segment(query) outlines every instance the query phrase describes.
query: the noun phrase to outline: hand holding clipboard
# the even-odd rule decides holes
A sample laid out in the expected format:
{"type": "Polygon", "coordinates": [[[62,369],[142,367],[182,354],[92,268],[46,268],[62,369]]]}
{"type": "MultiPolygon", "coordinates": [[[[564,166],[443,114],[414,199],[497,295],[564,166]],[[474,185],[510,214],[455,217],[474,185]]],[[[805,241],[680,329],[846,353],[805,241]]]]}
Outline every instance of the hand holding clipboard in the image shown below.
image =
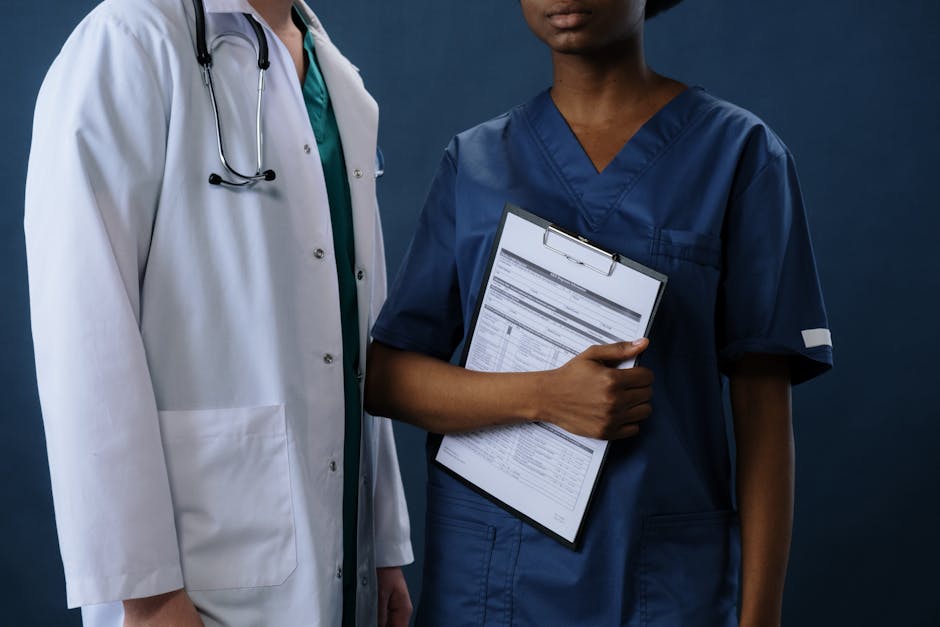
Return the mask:
{"type": "MultiPolygon", "coordinates": [[[[620,366],[632,367],[635,354],[644,346],[603,346],[646,337],[666,282],[666,277],[617,254],[602,249],[519,208],[507,205],[496,239],[462,362],[467,369],[494,372],[542,371],[557,368],[584,369],[585,381],[593,374],[614,381],[627,374],[610,371],[610,361],[628,360],[620,366]]],[[[608,441],[576,435],[558,426],[566,424],[564,415],[584,415],[584,408],[546,407],[552,422],[525,423],[444,437],[435,459],[441,466],[482,493],[569,546],[575,546],[608,448],[608,441]]],[[[626,421],[643,417],[623,415],[610,422],[622,429],[626,421]]],[[[626,398],[643,385],[622,390],[626,406],[636,406],[626,398]]],[[[592,379],[591,389],[598,390],[597,379],[592,379]]]]}
{"type": "Polygon", "coordinates": [[[630,343],[625,342],[591,346],[558,369],[566,373],[556,379],[564,382],[564,387],[559,388],[554,381],[546,386],[539,415],[543,421],[557,425],[570,432],[601,440],[614,440],[635,435],[640,431],[639,423],[649,417],[653,376],[648,369],[629,367],[648,346],[648,340],[641,338],[630,343]]]}

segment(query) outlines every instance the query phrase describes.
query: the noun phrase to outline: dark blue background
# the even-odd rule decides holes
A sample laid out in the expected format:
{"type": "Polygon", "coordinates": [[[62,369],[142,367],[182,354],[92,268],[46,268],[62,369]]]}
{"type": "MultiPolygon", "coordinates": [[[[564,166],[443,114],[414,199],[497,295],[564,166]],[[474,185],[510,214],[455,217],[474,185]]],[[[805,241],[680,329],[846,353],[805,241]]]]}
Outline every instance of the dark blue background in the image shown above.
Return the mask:
{"type": "MultiPolygon", "coordinates": [[[[940,347],[940,266],[937,262],[940,207],[936,193],[940,176],[940,87],[938,83],[940,2],[920,0],[890,3],[849,0],[690,0],[648,25],[647,48],[652,67],[755,111],[775,128],[797,156],[835,339],[837,366],[833,372],[795,390],[795,416],[798,466],[796,522],[784,617],[785,625],[923,626],[940,624],[937,565],[940,561],[940,437],[937,351],[940,347]]],[[[381,141],[388,165],[380,189],[390,271],[394,274],[406,247],[430,177],[451,134],[502,112],[550,83],[549,56],[529,34],[513,0],[432,1],[314,0],[312,4],[339,45],[360,70],[382,107],[381,141]]],[[[4,0],[2,131],[0,202],[0,363],[2,434],[0,438],[0,556],[0,624],[21,626],[77,624],[78,614],[66,613],[32,361],[22,229],[23,189],[34,99],[46,68],[75,24],[96,3],[91,0],[4,0]]],[[[419,565],[422,557],[424,493],[423,434],[400,424],[397,431],[419,565]]],[[[420,591],[419,568],[406,570],[416,597],[420,591]]]]}

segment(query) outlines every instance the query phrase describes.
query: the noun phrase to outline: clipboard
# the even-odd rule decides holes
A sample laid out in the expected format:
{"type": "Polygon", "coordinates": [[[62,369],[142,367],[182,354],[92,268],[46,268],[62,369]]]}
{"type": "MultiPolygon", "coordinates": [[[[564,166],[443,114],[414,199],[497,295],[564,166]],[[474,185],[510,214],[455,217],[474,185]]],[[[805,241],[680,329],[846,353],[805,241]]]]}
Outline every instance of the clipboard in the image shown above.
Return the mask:
{"type": "MultiPolygon", "coordinates": [[[[507,202],[491,251],[459,365],[477,370],[500,371],[546,370],[558,367],[590,345],[648,337],[667,282],[667,276],[507,202]]],[[[433,458],[438,467],[509,512],[573,550],[578,548],[608,450],[608,443],[572,434],[547,423],[522,423],[443,437],[433,458]]]]}

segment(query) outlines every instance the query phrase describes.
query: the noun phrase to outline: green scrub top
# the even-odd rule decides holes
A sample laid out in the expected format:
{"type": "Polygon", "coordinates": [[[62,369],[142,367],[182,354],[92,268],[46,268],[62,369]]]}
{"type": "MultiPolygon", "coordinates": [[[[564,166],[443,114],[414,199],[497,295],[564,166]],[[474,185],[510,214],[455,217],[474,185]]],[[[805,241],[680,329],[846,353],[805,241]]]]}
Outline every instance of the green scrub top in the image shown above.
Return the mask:
{"type": "Polygon", "coordinates": [[[343,626],[355,626],[357,566],[358,485],[362,409],[360,404],[359,371],[359,354],[360,350],[355,262],[354,230],[351,199],[341,139],[334,111],[323,76],[318,66],[313,36],[295,9],[293,19],[304,35],[304,50],[307,58],[308,68],[302,84],[302,91],[307,111],[318,146],[330,209],[338,280],[342,330],[345,413],[343,517],[343,626]]]}

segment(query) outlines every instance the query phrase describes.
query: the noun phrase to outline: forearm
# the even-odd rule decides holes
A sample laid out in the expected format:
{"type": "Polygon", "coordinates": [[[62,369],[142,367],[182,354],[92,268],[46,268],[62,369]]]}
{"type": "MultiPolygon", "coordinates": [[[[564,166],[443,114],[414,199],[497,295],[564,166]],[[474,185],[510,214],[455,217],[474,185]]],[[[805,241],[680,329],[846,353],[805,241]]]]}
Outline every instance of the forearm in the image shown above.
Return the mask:
{"type": "Polygon", "coordinates": [[[405,421],[432,432],[443,433],[458,432],[511,423],[536,420],[555,424],[573,433],[595,438],[614,439],[635,435],[639,428],[637,424],[650,415],[653,375],[648,369],[640,368],[618,369],[618,365],[639,355],[649,345],[644,338],[635,342],[592,346],[559,368],[537,372],[519,373],[493,373],[470,371],[424,355],[394,349],[375,341],[370,348],[366,392],[366,409],[371,413],[405,421]]]}
{"type": "Polygon", "coordinates": [[[775,627],[780,625],[783,593],[790,546],[793,512],[794,468],[794,452],[790,410],[790,386],[785,364],[778,359],[753,356],[745,359],[732,379],[731,390],[737,448],[737,491],[741,525],[742,553],[742,580],[741,625],[751,627],[775,627]]]}
{"type": "Polygon", "coordinates": [[[374,341],[369,351],[365,398],[366,410],[373,415],[385,416],[407,422],[426,430],[441,433],[458,432],[502,424],[534,420],[538,414],[537,401],[542,373],[491,373],[470,371],[429,356],[395,349],[374,341]]]}
{"type": "Polygon", "coordinates": [[[203,627],[204,624],[185,590],[180,589],[164,594],[142,598],[125,600],[123,604],[125,616],[124,621],[125,627],[158,627],[162,626],[185,627],[203,627]]]}

